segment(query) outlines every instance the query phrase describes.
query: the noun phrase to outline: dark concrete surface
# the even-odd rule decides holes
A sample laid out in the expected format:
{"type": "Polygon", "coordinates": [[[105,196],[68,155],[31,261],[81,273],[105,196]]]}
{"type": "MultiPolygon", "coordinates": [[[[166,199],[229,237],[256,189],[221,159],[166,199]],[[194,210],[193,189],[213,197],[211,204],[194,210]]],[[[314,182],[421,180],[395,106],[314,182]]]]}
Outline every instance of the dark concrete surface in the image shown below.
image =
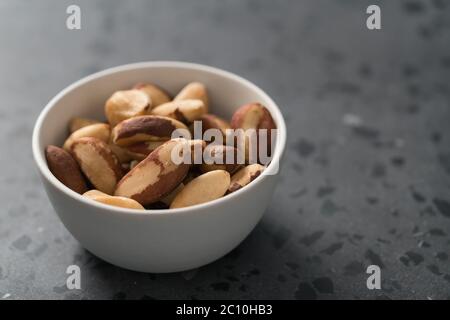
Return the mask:
{"type": "Polygon", "coordinates": [[[210,1],[14,1],[0,1],[0,289],[0,299],[91,299],[241,298],[274,299],[450,299],[450,46],[450,4],[446,1],[323,1],[244,1],[240,0],[210,1]],[[262,221],[238,248],[222,259],[195,271],[162,275],[134,273],[109,265],[85,251],[65,229],[53,211],[40,182],[31,155],[31,133],[35,119],[49,99],[65,86],[87,74],[112,66],[145,60],[183,60],[213,65],[242,75],[265,89],[279,104],[287,120],[289,135],[288,147],[280,184],[262,221]],[[365,7],[377,2],[382,8],[382,31],[369,31],[365,26],[365,7]],[[70,31],[65,28],[66,6],[77,3],[82,8],[82,31],[70,31]],[[82,290],[67,290],[65,269],[71,264],[78,264],[82,271],[82,290]],[[366,267],[371,264],[382,266],[382,290],[366,289],[366,267]]]}

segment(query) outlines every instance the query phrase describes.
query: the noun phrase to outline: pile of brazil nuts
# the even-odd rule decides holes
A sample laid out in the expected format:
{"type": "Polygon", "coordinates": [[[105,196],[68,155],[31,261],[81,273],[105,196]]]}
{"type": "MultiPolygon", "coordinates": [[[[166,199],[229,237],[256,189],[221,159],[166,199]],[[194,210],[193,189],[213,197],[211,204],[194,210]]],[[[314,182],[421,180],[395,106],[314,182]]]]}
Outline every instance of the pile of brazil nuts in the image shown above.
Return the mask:
{"type": "Polygon", "coordinates": [[[208,112],[209,100],[205,85],[196,81],[188,84],[172,99],[166,91],[156,85],[147,83],[135,85],[132,89],[114,92],[105,103],[104,109],[107,122],[83,118],[73,118],[69,124],[69,135],[61,148],[53,145],[47,146],[45,152],[49,169],[57,179],[69,188],[89,199],[113,206],[135,209],[162,209],[186,207],[214,200],[231,193],[251,183],[266,168],[260,163],[249,163],[246,158],[243,164],[225,162],[213,163],[201,160],[193,163],[175,163],[171,157],[172,150],[188,143],[193,158],[197,150],[204,151],[209,145],[211,153],[223,158],[229,153],[236,154],[236,148],[224,143],[219,145],[200,139],[172,138],[172,133],[179,128],[192,132],[194,123],[201,122],[202,130],[217,129],[225,134],[228,130],[241,129],[269,130],[277,128],[268,110],[259,103],[250,103],[240,107],[233,115],[230,122],[208,112]]]}

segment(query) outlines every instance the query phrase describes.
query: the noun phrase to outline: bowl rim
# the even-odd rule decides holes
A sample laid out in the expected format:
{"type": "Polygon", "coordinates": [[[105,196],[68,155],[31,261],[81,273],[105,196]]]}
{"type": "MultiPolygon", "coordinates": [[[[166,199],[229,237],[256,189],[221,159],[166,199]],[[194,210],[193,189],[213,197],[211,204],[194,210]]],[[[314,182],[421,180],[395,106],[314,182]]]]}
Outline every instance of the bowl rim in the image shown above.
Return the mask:
{"type": "Polygon", "coordinates": [[[149,213],[148,216],[157,215],[167,215],[182,214],[188,212],[194,212],[213,207],[218,204],[233,200],[246,192],[250,192],[258,184],[268,177],[267,172],[271,172],[279,168],[281,159],[285,149],[286,141],[286,125],[282,114],[278,106],[268,94],[252,82],[238,75],[228,71],[207,65],[189,62],[175,61],[162,61],[153,61],[137,62],[113,67],[91,74],[80,79],[67,86],[52,98],[41,111],[35,123],[32,136],[32,147],[33,157],[38,168],[42,176],[51,184],[60,191],[70,197],[87,205],[114,212],[128,214],[143,216],[143,210],[125,208],[107,205],[84,197],[66,186],[55,177],[49,169],[46,161],[44,151],[40,148],[39,143],[43,122],[57,102],[68,93],[78,87],[95,80],[115,73],[132,70],[153,67],[160,67],[179,68],[197,70],[218,75],[239,83],[255,91],[271,104],[269,110],[277,125],[277,135],[275,152],[270,163],[263,172],[250,184],[232,193],[220,198],[207,202],[183,208],[167,209],[146,209],[144,213],[149,213]]]}

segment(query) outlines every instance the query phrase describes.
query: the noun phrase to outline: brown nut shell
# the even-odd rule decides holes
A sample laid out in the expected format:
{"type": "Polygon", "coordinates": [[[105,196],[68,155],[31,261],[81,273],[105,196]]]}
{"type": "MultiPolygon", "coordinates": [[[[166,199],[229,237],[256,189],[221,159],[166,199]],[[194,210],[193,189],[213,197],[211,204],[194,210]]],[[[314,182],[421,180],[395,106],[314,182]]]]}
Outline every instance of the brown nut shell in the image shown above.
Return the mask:
{"type": "Polygon", "coordinates": [[[194,121],[198,119],[207,112],[207,110],[203,101],[198,99],[190,99],[184,100],[173,101],[159,105],[150,112],[154,115],[164,116],[172,118],[181,121],[185,123],[189,123],[194,121]]]}
{"type": "Polygon", "coordinates": [[[46,147],[45,153],[47,161],[48,166],[50,170],[58,180],[62,182],[66,186],[72,190],[80,194],[84,193],[87,189],[86,181],[82,173],[78,164],[75,160],[70,153],[63,149],[52,145],[46,147]]]}
{"type": "Polygon", "coordinates": [[[118,184],[114,195],[127,197],[135,200],[144,205],[150,204],[158,201],[177,187],[182,182],[190,168],[190,164],[176,164],[172,161],[171,154],[173,149],[181,147],[183,142],[182,141],[170,140],[156,149],[146,158],[138,164],[126,175],[122,179],[118,184]]]}
{"type": "Polygon", "coordinates": [[[206,113],[208,111],[209,105],[209,101],[207,91],[205,85],[199,82],[192,82],[188,84],[174,97],[173,101],[196,99],[202,100],[206,109],[206,113]]]}
{"type": "Polygon", "coordinates": [[[264,106],[259,103],[251,103],[240,107],[233,115],[231,121],[231,126],[234,130],[240,128],[245,130],[248,129],[275,129],[276,127],[275,123],[272,118],[270,113],[264,106]]]}
{"type": "Polygon", "coordinates": [[[199,121],[203,122],[202,123],[202,133],[209,129],[217,129],[221,130],[223,135],[225,135],[226,131],[226,130],[231,128],[231,125],[225,120],[215,115],[211,114],[205,114],[200,117],[199,121]]]}
{"type": "Polygon", "coordinates": [[[188,132],[188,128],[181,122],[171,118],[167,117],[152,115],[147,115],[143,116],[140,116],[125,120],[118,124],[112,131],[112,142],[120,146],[128,146],[145,141],[164,141],[170,139],[173,132],[177,129],[184,129],[188,132]]]}
{"type": "MultiPolygon", "coordinates": [[[[246,130],[251,129],[255,129],[257,134],[259,130],[267,130],[267,155],[270,156],[271,154],[271,130],[276,128],[275,123],[269,111],[262,105],[258,103],[251,103],[243,106],[238,109],[233,115],[231,121],[231,127],[234,129],[242,129],[246,130]]],[[[250,148],[249,137],[245,137],[245,149],[246,159],[249,159],[250,148]]],[[[256,135],[257,140],[256,141],[257,145],[259,145],[259,141],[256,135]]],[[[258,150],[256,154],[258,154],[258,150]]]]}
{"type": "Polygon", "coordinates": [[[98,139],[90,137],[86,137],[76,140],[73,144],[71,148],[72,153],[80,166],[82,171],[96,189],[105,193],[110,194],[114,192],[117,183],[121,178],[123,174],[119,161],[115,155],[111,150],[106,143],[98,139]]]}
{"type": "Polygon", "coordinates": [[[94,124],[88,125],[77,130],[70,135],[66,140],[63,147],[66,151],[70,151],[72,145],[75,140],[85,137],[93,137],[98,139],[104,142],[108,142],[110,137],[110,125],[103,123],[98,123],[94,124]]]}
{"type": "Polygon", "coordinates": [[[265,168],[265,167],[259,164],[251,164],[241,169],[232,176],[230,184],[228,191],[228,193],[231,193],[242,188],[243,187],[247,185],[255,179],[262,173],[265,168]]]}
{"type": "Polygon", "coordinates": [[[105,106],[105,114],[108,120],[112,127],[116,126],[119,122],[136,116],[143,115],[150,109],[151,105],[151,101],[148,95],[140,90],[133,89],[131,90],[127,90],[117,91],[106,101],[105,106]]]}
{"type": "Polygon", "coordinates": [[[178,208],[187,207],[211,201],[222,197],[226,192],[230,184],[230,175],[227,171],[221,170],[215,170],[203,174],[192,180],[178,193],[171,203],[170,208],[178,208]]]}
{"type": "Polygon", "coordinates": [[[144,159],[152,152],[158,147],[165,143],[167,140],[163,141],[151,141],[139,142],[135,144],[125,147],[124,147],[128,155],[134,160],[139,160],[139,161],[144,159]]]}
{"type": "Polygon", "coordinates": [[[142,91],[149,96],[150,99],[152,103],[152,108],[153,108],[159,105],[170,101],[171,99],[170,95],[164,90],[158,86],[153,84],[147,83],[137,83],[133,88],[133,89],[137,89],[142,91]]]}

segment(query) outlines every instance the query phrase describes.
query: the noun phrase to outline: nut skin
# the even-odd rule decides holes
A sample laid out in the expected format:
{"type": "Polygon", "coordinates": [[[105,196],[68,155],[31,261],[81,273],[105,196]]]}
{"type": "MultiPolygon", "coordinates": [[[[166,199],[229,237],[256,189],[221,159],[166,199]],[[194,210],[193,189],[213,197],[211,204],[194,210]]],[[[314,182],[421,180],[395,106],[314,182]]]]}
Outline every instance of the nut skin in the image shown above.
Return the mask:
{"type": "Polygon", "coordinates": [[[238,150],[232,146],[218,145],[208,145],[204,153],[204,157],[208,157],[211,156],[211,161],[218,157],[222,160],[222,164],[218,164],[214,163],[210,164],[203,162],[199,167],[200,171],[204,173],[211,171],[218,170],[224,170],[232,174],[238,170],[241,166],[241,164],[238,164],[237,161],[238,150]],[[233,154],[234,163],[228,164],[226,162],[226,156],[229,152],[233,154]]]}
{"type": "MultiPolygon", "coordinates": [[[[144,159],[152,152],[157,148],[169,140],[164,141],[151,141],[141,142],[125,147],[129,155],[135,160],[140,161],[144,159]]],[[[201,160],[203,150],[207,144],[202,140],[196,139],[198,140],[187,140],[190,147],[191,157],[191,163],[195,163],[196,157],[201,160]]],[[[174,140],[178,140],[182,141],[186,139],[182,138],[175,138],[174,140]]]]}
{"type": "MultiPolygon", "coordinates": [[[[234,129],[242,129],[246,130],[251,129],[256,129],[257,131],[261,129],[267,129],[267,149],[269,157],[271,153],[271,130],[276,128],[275,122],[269,112],[264,106],[259,103],[251,103],[241,106],[233,115],[231,121],[231,127],[234,129]]],[[[248,160],[248,141],[246,141],[246,157],[248,160]]]]}
{"type": "Polygon", "coordinates": [[[131,90],[127,90],[117,91],[106,101],[105,106],[105,114],[108,120],[112,127],[116,126],[120,122],[127,119],[141,115],[144,115],[151,107],[151,100],[147,94],[140,90],[133,89],[131,90]]]}
{"type": "Polygon", "coordinates": [[[135,200],[123,197],[111,196],[100,191],[96,190],[91,190],[83,194],[83,196],[95,201],[109,205],[119,207],[133,209],[144,210],[145,208],[135,200]]]}
{"type": "Polygon", "coordinates": [[[205,85],[199,82],[191,82],[181,89],[181,91],[177,94],[173,100],[174,101],[186,100],[191,99],[197,99],[202,100],[206,109],[206,112],[208,112],[209,106],[209,100],[207,92],[205,85]]]}
{"type": "Polygon", "coordinates": [[[98,139],[104,142],[108,142],[110,138],[110,133],[111,133],[109,125],[104,123],[98,123],[94,124],[88,125],[77,130],[70,135],[66,140],[63,147],[66,151],[70,151],[72,144],[78,139],[85,137],[93,137],[98,139]]]}
{"type": "Polygon", "coordinates": [[[170,208],[180,208],[187,207],[211,201],[222,197],[226,192],[230,184],[230,175],[227,171],[221,170],[215,170],[202,174],[188,183],[175,197],[171,203],[170,208]]]}
{"type": "Polygon", "coordinates": [[[133,88],[133,89],[137,89],[143,92],[149,96],[152,103],[152,108],[153,108],[161,104],[171,101],[171,97],[170,96],[165,90],[154,84],[146,83],[137,83],[133,88]]]}
{"type": "Polygon", "coordinates": [[[72,190],[80,194],[84,193],[87,189],[86,181],[82,173],[78,164],[75,160],[70,153],[63,149],[52,145],[48,145],[45,151],[48,167],[55,177],[66,186],[72,190]]]}
{"type": "Polygon", "coordinates": [[[176,147],[180,147],[183,142],[175,140],[170,140],[153,151],[148,157],[143,160],[121,179],[117,185],[114,195],[127,197],[136,200],[144,206],[158,201],[168,194],[173,190],[182,182],[189,170],[190,165],[185,163],[175,164],[171,159],[171,152],[176,147]]]}
{"type": "Polygon", "coordinates": [[[215,115],[211,114],[205,114],[200,117],[199,121],[203,122],[202,123],[202,133],[209,129],[220,129],[225,137],[226,130],[231,128],[231,125],[225,120],[215,115]]]}
{"type": "Polygon", "coordinates": [[[265,167],[259,164],[251,164],[241,169],[232,176],[229,188],[227,193],[231,193],[240,189],[252,182],[255,179],[262,173],[265,167]]]}
{"type": "Polygon", "coordinates": [[[86,126],[93,124],[100,123],[100,121],[95,120],[86,118],[76,117],[74,118],[72,118],[69,124],[69,132],[72,133],[86,126]]]}
{"type": "Polygon", "coordinates": [[[111,194],[114,192],[117,182],[123,177],[123,172],[119,161],[115,155],[111,150],[106,143],[98,139],[90,137],[85,137],[79,139],[74,142],[71,148],[71,152],[75,159],[78,163],[82,171],[96,189],[107,194],[111,194]]]}
{"type": "Polygon", "coordinates": [[[186,123],[190,123],[198,119],[207,112],[207,110],[203,101],[198,99],[188,99],[184,100],[173,101],[159,105],[150,112],[155,115],[164,116],[172,118],[180,121],[186,123]]]}
{"type": "Polygon", "coordinates": [[[112,130],[112,134],[111,136],[113,143],[123,147],[128,146],[145,141],[164,141],[170,139],[171,136],[174,130],[179,129],[189,130],[183,123],[168,117],[166,117],[151,115],[146,115],[144,116],[140,116],[125,120],[120,123],[112,130]]]}
{"type": "Polygon", "coordinates": [[[269,111],[265,107],[259,103],[251,103],[241,106],[233,115],[231,121],[231,126],[234,130],[240,128],[245,130],[248,129],[275,129],[276,127],[275,123],[272,118],[269,111]]]}
{"type": "Polygon", "coordinates": [[[144,159],[153,151],[167,141],[146,141],[144,142],[139,142],[135,144],[125,147],[124,147],[127,153],[131,158],[132,160],[136,160],[140,161],[144,159]]]}

